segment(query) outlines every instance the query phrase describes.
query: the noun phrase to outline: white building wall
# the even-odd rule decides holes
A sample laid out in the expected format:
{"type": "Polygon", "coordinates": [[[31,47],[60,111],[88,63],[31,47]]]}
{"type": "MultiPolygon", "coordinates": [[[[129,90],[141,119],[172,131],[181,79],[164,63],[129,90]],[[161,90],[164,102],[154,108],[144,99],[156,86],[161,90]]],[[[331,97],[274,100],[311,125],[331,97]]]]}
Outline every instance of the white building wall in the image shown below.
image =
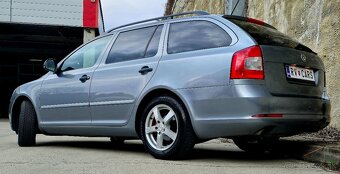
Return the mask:
{"type": "Polygon", "coordinates": [[[1,21],[8,22],[10,21],[10,10],[11,0],[0,0],[0,23],[1,21]]]}
{"type": "Polygon", "coordinates": [[[83,0],[0,0],[0,9],[1,7],[0,16],[0,22],[26,23],[40,24],[51,25],[76,26],[82,27],[83,23],[83,0]]]}

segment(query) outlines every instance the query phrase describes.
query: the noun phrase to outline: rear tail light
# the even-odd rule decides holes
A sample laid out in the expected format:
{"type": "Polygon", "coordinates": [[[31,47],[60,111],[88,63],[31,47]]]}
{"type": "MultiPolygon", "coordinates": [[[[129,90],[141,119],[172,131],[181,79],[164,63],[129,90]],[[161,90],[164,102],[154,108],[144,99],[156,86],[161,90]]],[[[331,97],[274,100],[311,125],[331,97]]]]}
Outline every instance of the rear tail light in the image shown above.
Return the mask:
{"type": "Polygon", "coordinates": [[[257,115],[253,115],[252,117],[259,118],[281,118],[284,116],[281,114],[255,114],[257,115]]]}
{"type": "Polygon", "coordinates": [[[234,53],[233,57],[232,58],[231,73],[230,78],[233,79],[264,79],[263,59],[262,56],[261,50],[259,46],[252,46],[234,53]]]}

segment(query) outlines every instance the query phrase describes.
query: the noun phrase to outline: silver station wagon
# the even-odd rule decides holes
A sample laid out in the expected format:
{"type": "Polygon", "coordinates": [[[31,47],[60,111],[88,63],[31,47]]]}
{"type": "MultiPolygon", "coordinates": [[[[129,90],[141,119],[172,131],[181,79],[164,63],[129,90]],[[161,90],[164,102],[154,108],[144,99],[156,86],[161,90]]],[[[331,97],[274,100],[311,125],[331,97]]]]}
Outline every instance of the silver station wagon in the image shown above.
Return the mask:
{"type": "Polygon", "coordinates": [[[264,152],[281,137],[307,132],[319,131],[330,123],[330,101],[326,93],[325,68],[319,57],[309,48],[277,31],[274,27],[254,19],[235,16],[210,15],[202,10],[150,19],[114,28],[91,41],[82,45],[57,64],[52,58],[45,61],[44,66],[48,73],[36,80],[20,86],[13,93],[10,103],[9,115],[11,127],[18,135],[18,146],[32,146],[36,144],[36,134],[104,137],[108,137],[115,144],[121,144],[128,139],[141,139],[147,151],[157,159],[176,159],[185,157],[195,144],[219,137],[225,137],[233,139],[236,145],[245,151],[254,152],[264,152]]]}

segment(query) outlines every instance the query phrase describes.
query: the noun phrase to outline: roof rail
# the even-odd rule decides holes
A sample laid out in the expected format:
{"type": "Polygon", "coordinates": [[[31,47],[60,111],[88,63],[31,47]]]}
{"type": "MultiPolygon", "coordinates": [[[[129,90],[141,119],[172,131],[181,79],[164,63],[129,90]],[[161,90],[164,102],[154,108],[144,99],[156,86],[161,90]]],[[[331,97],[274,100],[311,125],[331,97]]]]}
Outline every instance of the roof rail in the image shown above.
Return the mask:
{"type": "Polygon", "coordinates": [[[172,19],[175,17],[179,16],[188,15],[192,14],[200,16],[201,15],[209,15],[211,14],[205,11],[193,11],[191,12],[187,12],[181,13],[170,15],[154,18],[149,19],[140,21],[127,24],[117,27],[113,28],[106,32],[108,33],[112,32],[114,30],[125,27],[137,24],[153,21],[157,20],[158,21],[172,19]]]}

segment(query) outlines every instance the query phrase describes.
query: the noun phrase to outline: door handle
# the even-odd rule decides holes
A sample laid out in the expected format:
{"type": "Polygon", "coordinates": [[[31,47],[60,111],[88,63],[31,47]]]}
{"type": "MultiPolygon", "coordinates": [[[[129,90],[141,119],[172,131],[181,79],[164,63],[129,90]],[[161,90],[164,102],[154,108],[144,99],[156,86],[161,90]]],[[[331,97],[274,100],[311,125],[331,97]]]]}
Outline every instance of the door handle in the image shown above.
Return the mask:
{"type": "Polygon", "coordinates": [[[149,68],[148,66],[144,66],[139,70],[139,74],[140,73],[143,75],[147,74],[149,72],[153,71],[153,68],[149,68]]]}
{"type": "Polygon", "coordinates": [[[84,75],[80,77],[79,80],[83,83],[87,81],[88,80],[90,80],[90,76],[84,75]]]}

